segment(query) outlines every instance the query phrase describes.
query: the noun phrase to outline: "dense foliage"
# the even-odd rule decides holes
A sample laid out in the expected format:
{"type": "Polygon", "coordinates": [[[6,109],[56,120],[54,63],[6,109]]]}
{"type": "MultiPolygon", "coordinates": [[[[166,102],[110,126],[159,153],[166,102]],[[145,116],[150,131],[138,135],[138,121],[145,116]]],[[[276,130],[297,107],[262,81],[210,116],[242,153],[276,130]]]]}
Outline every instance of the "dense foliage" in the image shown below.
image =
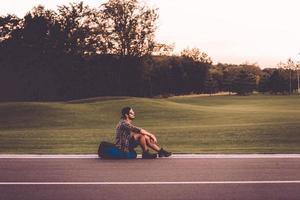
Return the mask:
{"type": "Polygon", "coordinates": [[[0,17],[0,101],[19,100],[61,100],[99,96],[144,96],[151,97],[161,95],[165,96],[195,93],[214,93],[222,91],[236,92],[241,95],[247,95],[256,90],[263,92],[284,93],[295,90],[297,85],[295,71],[291,69],[268,69],[262,70],[255,65],[233,65],[223,64],[213,65],[210,57],[198,49],[184,49],[179,57],[170,53],[173,47],[166,44],[160,44],[155,41],[156,21],[158,17],[157,10],[143,6],[136,0],[111,0],[96,9],[80,3],[72,3],[68,5],[59,6],[57,11],[48,10],[41,6],[35,7],[22,18],[10,15],[0,17]]]}

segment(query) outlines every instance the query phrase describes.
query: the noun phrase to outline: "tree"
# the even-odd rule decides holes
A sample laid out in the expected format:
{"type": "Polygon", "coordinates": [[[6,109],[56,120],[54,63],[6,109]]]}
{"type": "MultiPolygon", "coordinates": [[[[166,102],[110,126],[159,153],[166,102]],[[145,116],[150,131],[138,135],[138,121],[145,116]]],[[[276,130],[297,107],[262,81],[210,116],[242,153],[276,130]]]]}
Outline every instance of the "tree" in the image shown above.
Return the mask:
{"type": "Polygon", "coordinates": [[[259,83],[258,87],[258,91],[263,93],[271,91],[270,90],[270,78],[273,73],[275,69],[269,68],[265,68],[267,69],[262,70],[262,74],[261,74],[259,83]]]}
{"type": "Polygon", "coordinates": [[[269,85],[270,83],[270,90],[271,92],[276,94],[277,93],[284,93],[289,91],[289,86],[288,82],[289,78],[288,78],[289,76],[285,70],[281,68],[277,69],[272,73],[272,74],[270,78],[269,85]]]}
{"type": "Polygon", "coordinates": [[[151,54],[155,46],[154,35],[155,37],[156,26],[155,24],[158,17],[157,10],[149,8],[145,6],[141,6],[138,2],[138,0],[109,0],[108,2],[102,5],[103,20],[107,23],[105,23],[107,34],[111,43],[110,53],[119,55],[123,57],[126,56],[135,56],[139,57],[151,54]]]}
{"type": "Polygon", "coordinates": [[[183,57],[190,58],[195,61],[202,62],[200,63],[212,64],[212,60],[205,52],[201,52],[198,48],[193,48],[191,49],[187,48],[183,50],[182,49],[181,56],[183,57]]]}
{"type": "Polygon", "coordinates": [[[42,6],[39,6],[34,8],[31,12],[27,13],[24,18],[24,22],[21,33],[20,34],[20,38],[23,45],[27,50],[33,51],[40,52],[44,53],[49,47],[49,35],[52,24],[51,20],[42,6]]]}
{"type": "Polygon", "coordinates": [[[295,69],[297,73],[297,91],[299,95],[300,93],[300,84],[299,80],[300,82],[299,76],[300,64],[298,61],[295,66],[295,69]]]}
{"type": "Polygon", "coordinates": [[[247,95],[253,92],[253,91],[256,87],[256,80],[255,75],[243,69],[241,70],[240,70],[238,75],[234,81],[233,90],[233,92],[235,92],[239,95],[247,95]]]}
{"type": "Polygon", "coordinates": [[[160,56],[171,56],[174,50],[175,46],[175,44],[171,44],[171,45],[161,43],[157,43],[154,48],[153,53],[153,55],[160,56]]]}
{"type": "Polygon", "coordinates": [[[293,62],[291,58],[290,57],[287,61],[287,63],[282,67],[285,69],[289,71],[289,93],[291,96],[292,90],[292,69],[295,68],[294,62],[293,62]]]}
{"type": "Polygon", "coordinates": [[[5,16],[0,16],[0,42],[1,42],[8,39],[12,37],[12,35],[13,31],[20,28],[21,26],[21,19],[14,15],[9,15],[5,16]]]}
{"type": "Polygon", "coordinates": [[[239,72],[237,68],[227,65],[226,64],[223,68],[223,73],[222,86],[222,90],[224,91],[228,91],[229,93],[233,92],[233,88],[235,83],[234,82],[239,72]]]}
{"type": "Polygon", "coordinates": [[[98,36],[102,34],[103,32],[102,22],[96,10],[89,7],[80,2],[81,3],[70,3],[69,6],[58,6],[59,22],[62,26],[62,31],[63,35],[60,39],[64,44],[64,50],[66,54],[80,55],[93,54],[97,51],[102,51],[106,52],[106,48],[103,48],[104,42],[98,36]]]}
{"type": "Polygon", "coordinates": [[[58,16],[54,11],[45,9],[43,6],[37,6],[25,15],[22,29],[19,34],[20,52],[18,57],[22,57],[22,61],[19,62],[20,66],[19,71],[21,74],[24,90],[28,99],[35,99],[37,100],[54,98],[58,96],[58,89],[60,86],[60,82],[57,75],[57,68],[63,68],[57,62],[63,55],[63,44],[61,40],[61,26],[57,20],[58,16]]]}
{"type": "Polygon", "coordinates": [[[211,96],[214,92],[215,94],[218,90],[218,84],[217,80],[216,80],[211,72],[208,75],[208,76],[205,82],[205,92],[209,93],[211,96]]]}

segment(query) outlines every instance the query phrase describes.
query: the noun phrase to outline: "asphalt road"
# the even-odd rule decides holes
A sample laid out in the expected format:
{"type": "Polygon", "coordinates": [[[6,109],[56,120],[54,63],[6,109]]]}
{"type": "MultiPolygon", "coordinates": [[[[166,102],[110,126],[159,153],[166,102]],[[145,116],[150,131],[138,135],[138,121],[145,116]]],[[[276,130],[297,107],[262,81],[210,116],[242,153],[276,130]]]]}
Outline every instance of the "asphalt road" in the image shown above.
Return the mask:
{"type": "Polygon", "coordinates": [[[104,160],[93,158],[0,158],[0,200],[70,200],[81,200],[128,199],[132,200],[139,199],[152,199],[159,200],[174,199],[183,200],[194,199],[249,200],[300,200],[300,158],[287,157],[271,158],[258,157],[254,158],[205,158],[171,158],[151,160],[104,160]]]}

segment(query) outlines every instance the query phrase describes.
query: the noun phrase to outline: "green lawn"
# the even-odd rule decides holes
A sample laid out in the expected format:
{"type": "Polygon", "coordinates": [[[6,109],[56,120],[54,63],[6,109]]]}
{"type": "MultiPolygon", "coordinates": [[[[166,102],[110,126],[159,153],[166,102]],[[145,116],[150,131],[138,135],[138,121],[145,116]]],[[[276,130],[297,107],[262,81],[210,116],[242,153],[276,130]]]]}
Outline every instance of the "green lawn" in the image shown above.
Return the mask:
{"type": "Polygon", "coordinates": [[[136,110],[137,118],[134,123],[157,135],[159,142],[167,149],[177,153],[300,153],[300,96],[272,96],[254,95],[245,97],[233,96],[213,96],[209,97],[195,96],[186,96],[163,99],[133,98],[108,98],[97,98],[79,101],[47,103],[34,102],[0,103],[0,153],[96,153],[100,140],[114,141],[115,127],[118,121],[120,109],[125,106],[131,106],[136,110]]]}

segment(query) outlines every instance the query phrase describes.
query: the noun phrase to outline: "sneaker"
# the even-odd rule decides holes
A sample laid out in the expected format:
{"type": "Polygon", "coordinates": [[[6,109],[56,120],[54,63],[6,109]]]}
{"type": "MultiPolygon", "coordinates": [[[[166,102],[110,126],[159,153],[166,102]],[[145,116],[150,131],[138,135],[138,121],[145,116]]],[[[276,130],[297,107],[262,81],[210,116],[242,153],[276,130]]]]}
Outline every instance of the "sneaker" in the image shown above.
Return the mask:
{"type": "Polygon", "coordinates": [[[157,154],[153,154],[148,151],[146,151],[142,153],[142,158],[145,159],[153,159],[157,158],[157,154]]]}
{"type": "Polygon", "coordinates": [[[158,151],[159,158],[160,157],[168,157],[172,155],[172,152],[169,152],[165,150],[162,148],[158,151]]]}

